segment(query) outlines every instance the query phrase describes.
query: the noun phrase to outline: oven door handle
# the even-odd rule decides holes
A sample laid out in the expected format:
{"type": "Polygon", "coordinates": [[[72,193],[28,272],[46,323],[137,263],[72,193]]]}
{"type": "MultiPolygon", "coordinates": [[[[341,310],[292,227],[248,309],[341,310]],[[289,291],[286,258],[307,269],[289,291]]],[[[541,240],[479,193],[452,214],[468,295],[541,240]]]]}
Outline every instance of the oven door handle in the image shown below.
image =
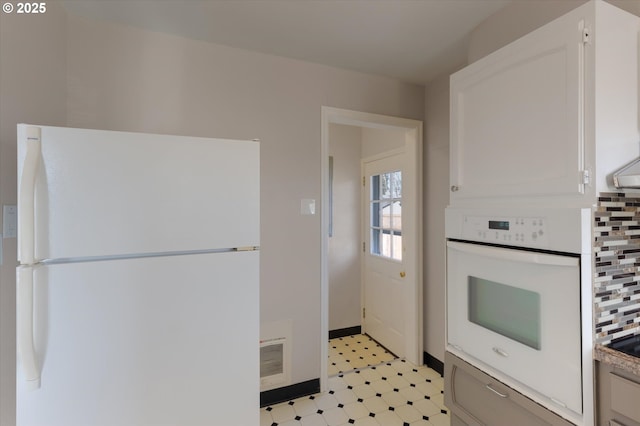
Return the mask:
{"type": "Polygon", "coordinates": [[[579,259],[576,257],[560,255],[555,255],[514,249],[510,249],[474,244],[463,243],[454,241],[448,241],[446,246],[450,249],[465,253],[502,260],[524,263],[557,266],[566,266],[570,267],[579,265],[579,259]]]}

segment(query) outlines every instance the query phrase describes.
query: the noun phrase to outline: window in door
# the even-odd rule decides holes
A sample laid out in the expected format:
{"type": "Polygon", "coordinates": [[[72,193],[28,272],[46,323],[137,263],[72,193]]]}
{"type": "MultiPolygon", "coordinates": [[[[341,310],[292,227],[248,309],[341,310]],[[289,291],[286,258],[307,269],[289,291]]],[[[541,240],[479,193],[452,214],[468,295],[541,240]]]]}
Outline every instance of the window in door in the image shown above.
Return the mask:
{"type": "Polygon", "coordinates": [[[393,171],[371,176],[371,192],[370,197],[371,221],[370,226],[371,240],[370,253],[376,255],[396,260],[402,260],[402,171],[393,171]]]}

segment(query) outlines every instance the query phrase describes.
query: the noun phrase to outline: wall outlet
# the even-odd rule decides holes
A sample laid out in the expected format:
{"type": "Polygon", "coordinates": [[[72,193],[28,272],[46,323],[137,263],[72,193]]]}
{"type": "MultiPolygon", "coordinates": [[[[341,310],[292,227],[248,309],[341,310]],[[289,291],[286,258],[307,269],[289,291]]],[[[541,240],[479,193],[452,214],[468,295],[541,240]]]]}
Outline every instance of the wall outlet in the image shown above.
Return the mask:
{"type": "Polygon", "coordinates": [[[17,205],[3,205],[3,230],[4,238],[17,238],[17,205]]]}

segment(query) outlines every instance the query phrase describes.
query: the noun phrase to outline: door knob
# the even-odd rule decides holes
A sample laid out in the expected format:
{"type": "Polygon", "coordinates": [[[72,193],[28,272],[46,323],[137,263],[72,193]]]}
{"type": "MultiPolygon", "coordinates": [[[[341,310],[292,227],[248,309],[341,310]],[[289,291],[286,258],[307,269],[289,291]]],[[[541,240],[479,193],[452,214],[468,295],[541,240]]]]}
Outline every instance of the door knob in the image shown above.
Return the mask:
{"type": "Polygon", "coordinates": [[[400,277],[404,278],[406,275],[407,274],[403,271],[401,272],[400,273],[400,277]]]}

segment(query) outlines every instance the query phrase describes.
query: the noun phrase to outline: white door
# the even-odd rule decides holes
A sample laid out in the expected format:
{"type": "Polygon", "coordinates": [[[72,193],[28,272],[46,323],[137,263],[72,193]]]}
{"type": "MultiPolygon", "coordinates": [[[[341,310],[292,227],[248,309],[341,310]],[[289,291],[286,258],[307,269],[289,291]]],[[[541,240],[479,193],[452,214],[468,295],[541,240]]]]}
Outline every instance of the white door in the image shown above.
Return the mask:
{"type": "Polygon", "coordinates": [[[363,162],[364,188],[363,204],[364,216],[363,305],[363,328],[365,332],[399,357],[406,357],[407,321],[407,310],[406,306],[408,292],[412,287],[407,281],[404,261],[405,249],[403,234],[407,230],[403,228],[403,193],[402,189],[403,175],[404,153],[397,153],[383,158],[363,162]]]}

